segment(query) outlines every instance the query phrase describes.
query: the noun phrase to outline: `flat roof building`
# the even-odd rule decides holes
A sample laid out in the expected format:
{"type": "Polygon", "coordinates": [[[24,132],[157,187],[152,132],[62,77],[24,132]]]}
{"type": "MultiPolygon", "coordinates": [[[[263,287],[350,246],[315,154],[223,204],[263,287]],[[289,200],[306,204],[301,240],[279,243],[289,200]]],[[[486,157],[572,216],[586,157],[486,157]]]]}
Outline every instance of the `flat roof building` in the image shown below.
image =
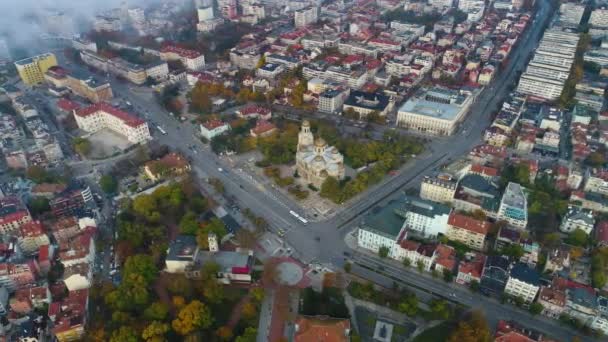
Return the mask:
{"type": "Polygon", "coordinates": [[[458,124],[467,115],[468,111],[476,96],[476,93],[467,93],[439,87],[433,87],[414,97],[405,102],[398,111],[397,116],[397,124],[408,129],[422,132],[426,134],[435,135],[452,135],[458,124]]]}

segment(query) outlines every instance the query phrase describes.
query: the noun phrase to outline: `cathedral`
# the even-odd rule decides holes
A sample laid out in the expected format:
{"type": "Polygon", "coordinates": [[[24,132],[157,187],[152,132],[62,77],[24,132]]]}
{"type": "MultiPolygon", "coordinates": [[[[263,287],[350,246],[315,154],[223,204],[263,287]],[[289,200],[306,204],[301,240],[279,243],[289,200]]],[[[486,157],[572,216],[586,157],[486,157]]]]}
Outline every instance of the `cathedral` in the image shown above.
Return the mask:
{"type": "Polygon", "coordinates": [[[344,159],[343,156],[336,147],[330,146],[321,138],[315,140],[311,130],[309,121],[305,120],[298,135],[298,142],[296,156],[296,164],[297,172],[303,180],[319,189],[327,177],[333,177],[339,180],[343,179],[345,175],[344,159]]]}

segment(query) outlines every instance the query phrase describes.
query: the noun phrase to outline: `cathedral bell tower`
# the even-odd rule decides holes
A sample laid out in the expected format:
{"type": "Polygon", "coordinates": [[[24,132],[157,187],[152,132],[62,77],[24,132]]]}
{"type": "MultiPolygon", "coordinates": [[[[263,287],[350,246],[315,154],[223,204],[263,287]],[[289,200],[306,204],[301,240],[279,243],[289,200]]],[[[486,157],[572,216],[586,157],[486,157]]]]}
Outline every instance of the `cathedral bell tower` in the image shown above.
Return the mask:
{"type": "Polygon", "coordinates": [[[310,124],[308,120],[304,120],[302,124],[301,130],[298,135],[298,143],[297,150],[299,151],[303,149],[304,147],[313,145],[314,140],[313,135],[310,128],[310,124]]]}

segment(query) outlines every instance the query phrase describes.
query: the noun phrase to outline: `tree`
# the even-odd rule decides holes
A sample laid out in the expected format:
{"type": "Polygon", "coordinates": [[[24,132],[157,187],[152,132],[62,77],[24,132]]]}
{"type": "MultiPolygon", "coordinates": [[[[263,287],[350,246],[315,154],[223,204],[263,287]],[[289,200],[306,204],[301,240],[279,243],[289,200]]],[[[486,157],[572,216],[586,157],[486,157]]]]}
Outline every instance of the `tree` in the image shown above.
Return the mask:
{"type": "Polygon", "coordinates": [[[179,223],[180,233],[188,235],[196,235],[200,227],[197,216],[193,211],[188,211],[182,218],[179,223]]]}
{"type": "Polygon", "coordinates": [[[72,145],[75,151],[79,154],[84,157],[88,156],[91,150],[91,145],[90,141],[84,138],[79,137],[72,139],[72,145]]]}
{"type": "Polygon", "coordinates": [[[384,246],[381,246],[379,249],[378,253],[381,258],[386,258],[388,256],[389,252],[390,251],[388,247],[384,246]]]}
{"type": "Polygon", "coordinates": [[[416,296],[412,294],[405,296],[404,300],[398,305],[397,310],[411,317],[416,315],[418,311],[418,301],[416,296]]]}
{"type": "Polygon", "coordinates": [[[110,342],[137,342],[138,338],[134,330],[130,327],[122,326],[117,330],[112,333],[110,340],[110,342]]]}
{"type": "Polygon", "coordinates": [[[36,165],[29,167],[26,172],[26,178],[27,178],[38,184],[43,183],[47,183],[54,182],[55,180],[52,174],[51,174],[46,170],[43,167],[36,165]]]}
{"type": "Polygon", "coordinates": [[[177,318],[172,321],[172,326],[175,331],[182,336],[190,334],[196,330],[208,328],[214,322],[210,311],[205,304],[197,300],[194,300],[179,311],[177,318]]]}
{"type": "Polygon", "coordinates": [[[253,327],[247,327],[242,335],[237,337],[234,342],[255,342],[257,338],[257,329],[253,327]]]}
{"type": "Polygon", "coordinates": [[[471,280],[471,282],[469,284],[469,289],[474,292],[478,292],[480,286],[479,281],[475,280],[471,280]]]}
{"type": "Polygon", "coordinates": [[[443,274],[443,280],[446,282],[452,282],[453,278],[453,274],[452,271],[446,268],[444,268],[442,272],[443,274]]]}
{"type": "Polygon", "coordinates": [[[225,191],[225,189],[223,184],[221,180],[217,178],[210,178],[209,181],[210,185],[211,184],[217,193],[223,194],[225,191]]]}
{"type": "Polygon", "coordinates": [[[543,310],[543,305],[537,302],[533,302],[529,307],[529,311],[532,315],[536,315],[540,314],[543,310]]]}
{"type": "Polygon", "coordinates": [[[198,244],[200,248],[205,249],[209,249],[208,242],[209,234],[212,233],[216,235],[218,242],[228,233],[224,224],[219,218],[216,217],[212,219],[207,223],[202,225],[202,227],[198,230],[196,239],[198,244]]]}
{"type": "Polygon", "coordinates": [[[450,314],[450,308],[447,302],[447,301],[440,299],[435,299],[431,300],[430,305],[431,312],[433,316],[439,319],[446,320],[449,318],[450,314]]]}
{"type": "Polygon", "coordinates": [[[248,320],[253,318],[255,317],[257,313],[257,309],[255,304],[250,301],[244,304],[241,311],[244,318],[248,320]]]}
{"type": "Polygon", "coordinates": [[[128,282],[132,280],[139,281],[143,281],[144,285],[146,286],[152,283],[156,278],[158,274],[158,269],[155,264],[151,256],[142,254],[138,254],[127,259],[124,266],[123,273],[124,282],[128,282]]]}
{"type": "Polygon", "coordinates": [[[103,175],[100,179],[99,183],[102,190],[103,191],[107,194],[115,194],[118,188],[118,184],[115,178],[111,175],[107,174],[108,175],[103,175]]]}
{"type": "Polygon", "coordinates": [[[567,243],[568,243],[575,246],[579,246],[581,247],[586,245],[588,241],[588,237],[586,233],[582,229],[578,228],[571,233],[570,233],[567,239],[567,243]]]}
{"type": "Polygon", "coordinates": [[[145,319],[150,320],[162,321],[167,317],[168,313],[168,307],[163,303],[159,301],[155,302],[154,302],[147,307],[144,312],[143,315],[145,319]]]}
{"type": "Polygon", "coordinates": [[[405,257],[402,262],[405,267],[410,267],[411,265],[412,260],[406,257],[405,257]]]}
{"type": "Polygon", "coordinates": [[[524,252],[524,250],[522,246],[518,244],[510,244],[506,246],[500,251],[501,254],[509,257],[513,260],[518,260],[523,256],[524,252]]]}
{"type": "Polygon", "coordinates": [[[263,56],[258,60],[257,66],[256,64],[256,68],[260,68],[266,64],[266,60],[265,55],[261,55],[263,56]]]}
{"type": "Polygon", "coordinates": [[[347,261],[344,265],[344,270],[346,273],[350,273],[352,268],[352,264],[348,262],[347,261]]]}
{"type": "Polygon", "coordinates": [[[418,260],[416,264],[416,266],[419,272],[422,272],[424,269],[424,264],[422,260],[418,260]]]}
{"type": "Polygon", "coordinates": [[[320,192],[319,194],[321,197],[328,198],[335,202],[338,202],[341,195],[341,188],[339,183],[337,179],[333,177],[327,177],[325,181],[322,183],[320,192]]]}
{"type": "Polygon", "coordinates": [[[29,200],[28,205],[30,211],[34,216],[38,216],[45,213],[50,211],[51,210],[49,202],[49,199],[48,199],[44,197],[34,197],[29,200]]]}
{"type": "Polygon", "coordinates": [[[142,334],[142,338],[148,342],[160,342],[164,341],[164,336],[169,330],[169,324],[157,321],[153,321],[143,330],[142,334]]]}
{"type": "Polygon", "coordinates": [[[461,321],[456,328],[450,335],[447,342],[488,342],[492,340],[489,328],[482,314],[478,311],[473,311],[469,319],[461,321]]]}

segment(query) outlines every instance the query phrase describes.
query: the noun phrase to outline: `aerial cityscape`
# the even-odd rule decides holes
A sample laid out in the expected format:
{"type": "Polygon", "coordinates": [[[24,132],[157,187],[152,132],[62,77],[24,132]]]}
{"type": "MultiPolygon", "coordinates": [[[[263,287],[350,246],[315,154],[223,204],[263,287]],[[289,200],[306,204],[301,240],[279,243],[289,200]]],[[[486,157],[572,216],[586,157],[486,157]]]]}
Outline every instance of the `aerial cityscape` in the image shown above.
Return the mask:
{"type": "Polygon", "coordinates": [[[0,342],[82,341],[389,342],[573,342],[608,341],[608,0],[0,0],[0,285],[0,342]]]}

